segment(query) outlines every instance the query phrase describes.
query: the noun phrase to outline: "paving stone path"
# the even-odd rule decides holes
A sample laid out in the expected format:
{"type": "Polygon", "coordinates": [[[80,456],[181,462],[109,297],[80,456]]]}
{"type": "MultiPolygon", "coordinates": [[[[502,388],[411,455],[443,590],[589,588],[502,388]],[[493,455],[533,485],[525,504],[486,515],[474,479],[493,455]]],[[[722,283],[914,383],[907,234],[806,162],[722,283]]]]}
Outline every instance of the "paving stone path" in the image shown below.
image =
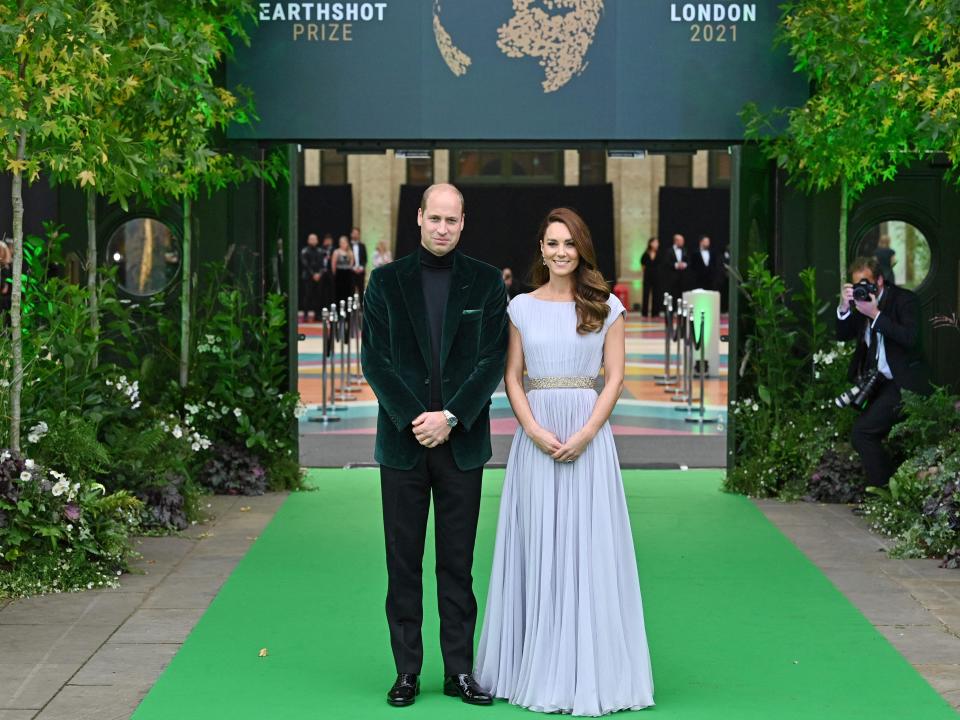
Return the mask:
{"type": "Polygon", "coordinates": [[[140,537],[136,549],[143,557],[134,564],[134,573],[122,576],[119,589],[43,596],[5,603],[0,608],[0,720],[126,720],[159,677],[229,575],[285,499],[285,494],[271,494],[260,497],[215,497],[208,499],[211,521],[190,528],[179,537],[140,537]]]}

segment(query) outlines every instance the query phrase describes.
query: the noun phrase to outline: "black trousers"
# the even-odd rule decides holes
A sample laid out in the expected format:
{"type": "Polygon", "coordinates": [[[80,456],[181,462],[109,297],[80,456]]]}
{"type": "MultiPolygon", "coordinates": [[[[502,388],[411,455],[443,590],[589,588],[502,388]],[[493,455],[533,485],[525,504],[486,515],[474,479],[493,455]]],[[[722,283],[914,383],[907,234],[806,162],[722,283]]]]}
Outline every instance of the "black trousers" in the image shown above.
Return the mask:
{"type": "Polygon", "coordinates": [[[885,381],[877,390],[875,395],[867,407],[854,423],[851,435],[851,443],[860,456],[870,485],[880,487],[886,485],[896,469],[884,443],[891,429],[901,418],[901,393],[894,381],[885,381]]]}
{"type": "Polygon", "coordinates": [[[448,442],[426,451],[417,466],[411,470],[399,470],[381,466],[381,484],[388,578],[386,609],[392,648],[398,673],[420,673],[423,659],[422,624],[422,563],[431,493],[434,503],[437,589],[440,620],[440,641],[445,675],[471,673],[473,666],[473,643],[477,614],[477,605],[472,586],[472,568],[480,501],[482,468],[463,472],[457,468],[448,442]]]}
{"type": "Polygon", "coordinates": [[[662,307],[663,300],[663,296],[662,292],[658,293],[659,288],[652,271],[644,275],[642,286],[642,316],[651,317],[657,317],[662,307]]]}
{"type": "Polygon", "coordinates": [[[318,318],[322,310],[321,293],[321,281],[314,280],[312,276],[308,276],[303,279],[304,289],[304,294],[302,310],[305,312],[314,312],[318,318]]]}

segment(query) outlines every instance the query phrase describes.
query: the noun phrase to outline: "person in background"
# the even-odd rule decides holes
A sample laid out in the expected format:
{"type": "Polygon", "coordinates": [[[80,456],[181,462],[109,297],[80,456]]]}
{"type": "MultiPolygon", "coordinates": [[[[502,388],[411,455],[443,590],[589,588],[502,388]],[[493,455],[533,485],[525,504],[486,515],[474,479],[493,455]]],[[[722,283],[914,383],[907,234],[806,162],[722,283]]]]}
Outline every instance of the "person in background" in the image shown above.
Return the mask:
{"type": "Polygon", "coordinates": [[[641,257],[641,265],[643,270],[642,285],[642,307],[641,312],[643,317],[657,317],[662,306],[662,294],[658,292],[660,284],[659,277],[659,237],[650,237],[646,249],[641,257]]]}
{"type": "Polygon", "coordinates": [[[895,279],[893,267],[897,264],[896,253],[890,246],[890,239],[888,235],[884,234],[880,236],[874,255],[879,264],[886,285],[891,286],[895,284],[895,279]]]}
{"type": "Polygon", "coordinates": [[[512,300],[519,291],[519,287],[514,283],[513,272],[510,267],[504,267],[501,272],[504,284],[507,290],[508,298],[512,300]]]}
{"type": "Polygon", "coordinates": [[[388,248],[385,241],[379,241],[376,246],[373,256],[373,265],[374,269],[381,267],[393,261],[393,257],[392,253],[388,248]]]}
{"type": "Polygon", "coordinates": [[[312,322],[320,314],[321,304],[321,285],[324,261],[323,254],[319,246],[319,236],[315,233],[310,233],[307,238],[307,244],[300,251],[301,280],[303,284],[303,299],[301,307],[306,322],[312,322]]]}
{"type": "Polygon", "coordinates": [[[912,292],[900,287],[886,285],[877,258],[858,257],[851,264],[849,270],[851,281],[843,286],[837,313],[837,340],[842,341],[855,340],[856,348],[849,365],[848,379],[861,387],[875,374],[873,391],[865,408],[852,424],[851,443],[861,458],[869,486],[880,487],[887,485],[896,467],[885,445],[885,440],[902,415],[902,389],[925,395],[930,390],[920,350],[920,305],[918,297],[912,292]],[[862,284],[867,299],[854,299],[854,287],[862,284]]]}
{"type": "Polygon", "coordinates": [[[321,308],[328,308],[335,300],[335,284],[334,275],[331,263],[334,250],[334,241],[331,233],[325,233],[323,237],[320,249],[323,257],[323,269],[321,277],[320,296],[321,304],[321,308]]]}
{"type": "Polygon", "coordinates": [[[709,236],[703,234],[700,238],[698,252],[693,254],[691,265],[694,277],[694,288],[713,291],[717,289],[719,274],[719,258],[717,254],[711,247],[711,240],[709,236]]]}
{"type": "Polygon", "coordinates": [[[331,257],[331,265],[334,275],[335,301],[339,304],[354,294],[356,285],[355,258],[347,235],[341,235],[338,246],[334,251],[331,257]]]}
{"type": "Polygon", "coordinates": [[[685,245],[685,237],[680,233],[674,235],[672,247],[664,253],[660,266],[662,290],[670,293],[676,303],[681,297],[684,291],[690,289],[691,282],[689,265],[690,261],[685,245]]]}
{"type": "Polygon", "coordinates": [[[5,241],[0,240],[0,329],[8,326],[10,322],[10,314],[12,298],[12,251],[5,241]]]}
{"type": "Polygon", "coordinates": [[[365,270],[367,262],[367,252],[365,244],[361,240],[360,228],[353,227],[350,236],[350,247],[353,258],[354,288],[355,292],[359,294],[361,301],[364,293],[365,283],[365,270]]]}

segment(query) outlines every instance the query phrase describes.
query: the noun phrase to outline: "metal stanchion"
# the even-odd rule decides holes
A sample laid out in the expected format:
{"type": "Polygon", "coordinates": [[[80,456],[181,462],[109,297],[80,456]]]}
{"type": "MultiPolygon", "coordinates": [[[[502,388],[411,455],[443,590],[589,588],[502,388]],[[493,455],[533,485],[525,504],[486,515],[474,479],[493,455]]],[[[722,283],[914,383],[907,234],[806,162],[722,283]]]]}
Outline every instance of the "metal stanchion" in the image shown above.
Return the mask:
{"type": "Polygon", "coordinates": [[[351,393],[355,393],[359,392],[359,388],[352,384],[353,378],[352,372],[353,360],[353,348],[352,339],[354,328],[357,318],[358,307],[354,302],[355,296],[347,297],[346,304],[345,325],[344,325],[341,344],[341,352],[345,352],[346,374],[345,372],[344,384],[341,388],[341,392],[351,393]]]}
{"type": "Polygon", "coordinates": [[[673,311],[673,300],[669,293],[665,293],[663,300],[664,312],[665,334],[664,375],[654,375],[655,385],[666,386],[676,385],[677,377],[671,374],[671,342],[673,311]]]}
{"type": "Polygon", "coordinates": [[[681,412],[690,412],[694,409],[692,403],[698,399],[693,396],[694,359],[695,339],[695,332],[693,316],[693,307],[688,305],[687,310],[685,323],[684,362],[684,379],[685,393],[681,401],[686,403],[686,406],[674,408],[681,412]]]}
{"type": "Polygon", "coordinates": [[[332,303],[327,316],[328,323],[325,331],[329,339],[330,375],[330,393],[329,393],[331,405],[329,409],[332,412],[344,412],[349,409],[345,406],[337,406],[336,401],[343,398],[338,398],[337,386],[337,378],[336,357],[335,353],[336,347],[336,342],[339,320],[339,314],[336,303],[332,303]]]}
{"type": "MultiPolygon", "coordinates": [[[[719,417],[705,417],[705,372],[700,372],[700,385],[699,414],[695,417],[690,417],[684,418],[687,422],[703,424],[715,423],[719,422],[719,417]]],[[[705,313],[701,311],[699,326],[699,340],[696,341],[696,347],[700,352],[700,363],[701,369],[705,368],[705,313]]]]}
{"type": "Polygon", "coordinates": [[[320,409],[322,415],[309,418],[309,422],[315,422],[327,424],[340,421],[341,418],[334,416],[328,414],[328,410],[333,410],[333,408],[328,408],[327,399],[328,349],[330,338],[327,332],[327,328],[329,321],[329,313],[328,309],[324,308],[321,314],[321,327],[323,330],[322,353],[322,361],[321,388],[322,388],[320,409]]]}
{"type": "Polygon", "coordinates": [[[362,373],[361,358],[362,318],[362,309],[359,293],[354,293],[355,320],[353,328],[353,338],[355,346],[355,355],[356,369],[352,377],[352,381],[362,385],[366,383],[362,373]]]}
{"type": "Polygon", "coordinates": [[[686,383],[686,350],[685,345],[687,338],[687,317],[689,313],[689,308],[683,300],[678,300],[677,319],[674,340],[677,341],[676,356],[675,360],[678,374],[678,387],[665,389],[666,393],[674,395],[670,401],[679,402],[685,401],[686,383]]]}
{"type": "Polygon", "coordinates": [[[348,349],[346,345],[347,317],[346,300],[341,300],[337,314],[336,337],[339,342],[340,376],[339,385],[339,391],[334,398],[340,401],[348,401],[353,399],[347,384],[347,361],[348,349]]]}

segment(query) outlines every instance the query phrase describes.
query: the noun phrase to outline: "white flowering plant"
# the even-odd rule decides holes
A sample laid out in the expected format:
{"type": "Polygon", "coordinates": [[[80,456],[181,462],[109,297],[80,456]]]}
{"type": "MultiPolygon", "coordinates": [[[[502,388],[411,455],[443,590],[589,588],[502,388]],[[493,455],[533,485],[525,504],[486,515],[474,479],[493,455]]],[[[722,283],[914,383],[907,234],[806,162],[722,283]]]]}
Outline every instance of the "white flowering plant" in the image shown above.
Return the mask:
{"type": "Polygon", "coordinates": [[[262,486],[279,489],[301,486],[301,473],[296,455],[296,415],[299,404],[299,394],[283,391],[287,381],[286,297],[270,292],[259,306],[250,301],[246,293],[223,282],[217,271],[211,271],[209,288],[200,301],[196,324],[196,342],[191,359],[190,382],[185,394],[183,419],[211,442],[211,447],[199,476],[200,483],[221,492],[259,492],[262,486]],[[227,483],[223,478],[240,473],[247,479],[235,477],[227,483]]]}
{"type": "Polygon", "coordinates": [[[115,584],[118,575],[126,568],[130,551],[129,536],[137,530],[142,506],[141,502],[126,491],[111,493],[100,483],[75,480],[32,459],[7,450],[0,450],[0,597],[47,592],[69,591],[115,584]]]}
{"type": "Polygon", "coordinates": [[[725,480],[727,490],[762,497],[777,496],[785,500],[807,496],[814,472],[826,452],[847,441],[854,414],[836,407],[833,399],[849,385],[846,378],[852,346],[835,342],[827,321],[833,303],[818,300],[815,271],[807,269],[799,274],[799,290],[790,293],[784,280],[771,272],[765,254],[751,255],[747,278],[739,287],[746,297],[744,317],[745,334],[738,386],[739,397],[730,403],[729,414],[735,449],[734,463],[725,480]]]}

